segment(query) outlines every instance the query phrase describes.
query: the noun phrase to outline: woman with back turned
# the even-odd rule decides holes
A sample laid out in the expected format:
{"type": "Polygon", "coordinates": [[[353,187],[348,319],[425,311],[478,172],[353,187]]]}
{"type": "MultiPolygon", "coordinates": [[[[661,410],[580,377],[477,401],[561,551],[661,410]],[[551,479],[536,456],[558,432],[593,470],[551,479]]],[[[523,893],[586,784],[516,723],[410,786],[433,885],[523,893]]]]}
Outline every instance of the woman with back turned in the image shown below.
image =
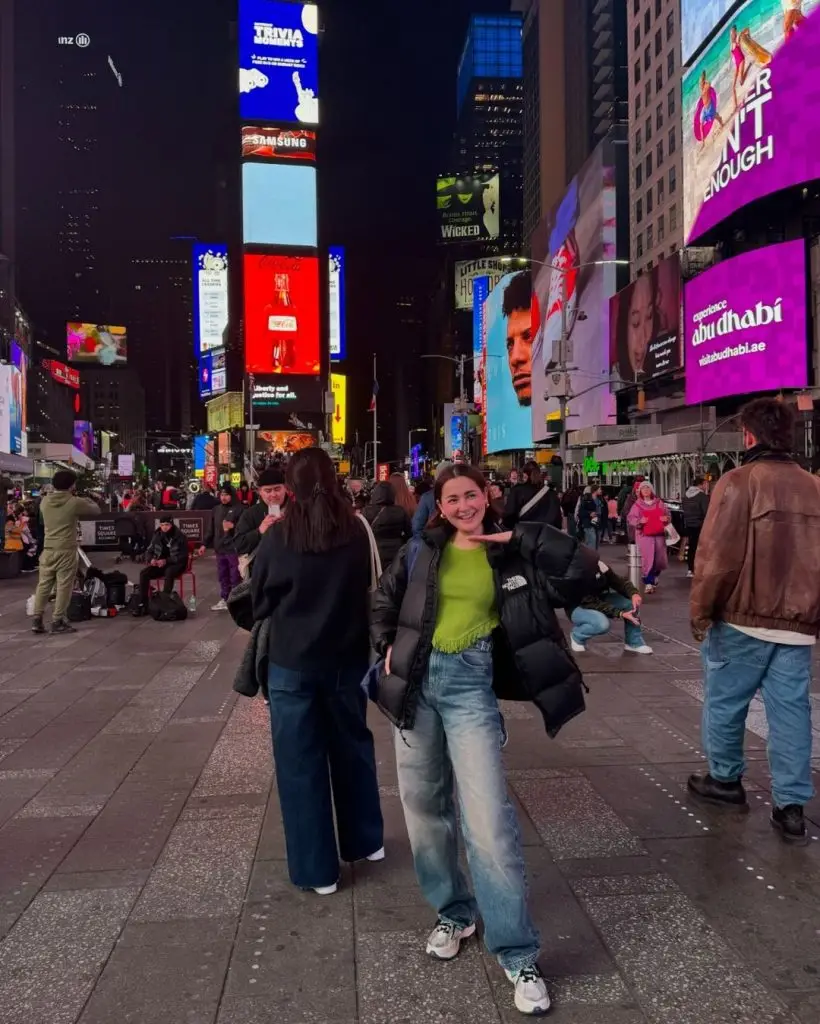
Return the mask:
{"type": "Polygon", "coordinates": [[[380,808],[373,739],[366,723],[366,699],[360,685],[369,665],[368,603],[371,574],[370,548],[366,530],[337,488],[333,463],[323,451],[314,448],[295,453],[287,468],[289,499],[282,518],[267,531],[259,546],[252,578],[254,619],[270,619],[269,667],[268,680],[276,777],[285,832],[290,878],[295,885],[328,896],[336,891],[339,875],[339,854],[344,861],[383,860],[383,822],[380,808]],[[334,806],[339,846],[334,831],[334,806]]]}

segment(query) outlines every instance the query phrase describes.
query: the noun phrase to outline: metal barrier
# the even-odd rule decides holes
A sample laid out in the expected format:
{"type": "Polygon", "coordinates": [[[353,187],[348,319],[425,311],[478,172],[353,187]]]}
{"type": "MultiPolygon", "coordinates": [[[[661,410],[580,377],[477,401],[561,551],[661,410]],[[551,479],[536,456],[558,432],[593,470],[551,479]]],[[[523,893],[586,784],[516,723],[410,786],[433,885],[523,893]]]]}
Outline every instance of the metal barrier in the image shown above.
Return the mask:
{"type": "Polygon", "coordinates": [[[640,553],[637,544],[631,543],[628,547],[628,555],[629,577],[630,581],[636,588],[640,590],[642,586],[642,566],[640,553]]]}

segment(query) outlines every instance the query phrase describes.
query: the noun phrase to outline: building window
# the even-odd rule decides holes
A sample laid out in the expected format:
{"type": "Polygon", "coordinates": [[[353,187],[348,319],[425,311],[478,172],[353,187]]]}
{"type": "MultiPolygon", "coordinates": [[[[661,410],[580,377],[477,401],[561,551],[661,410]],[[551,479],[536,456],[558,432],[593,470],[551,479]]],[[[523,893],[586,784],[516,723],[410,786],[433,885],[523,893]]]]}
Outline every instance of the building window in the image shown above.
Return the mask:
{"type": "Polygon", "coordinates": [[[657,18],[661,17],[662,9],[662,0],[655,0],[655,14],[657,18]]]}
{"type": "Polygon", "coordinates": [[[650,46],[647,46],[644,51],[644,59],[643,57],[644,70],[648,71],[651,65],[651,50],[650,46]]]}
{"type": "Polygon", "coordinates": [[[653,210],[654,204],[654,198],[652,189],[650,188],[647,192],[645,197],[646,205],[646,210],[647,216],[651,214],[653,210]]]}
{"type": "Polygon", "coordinates": [[[659,244],[663,242],[665,237],[665,218],[663,214],[661,214],[658,219],[658,242],[659,244]]]}
{"type": "Polygon", "coordinates": [[[651,176],[653,172],[653,159],[652,154],[653,153],[649,152],[646,157],[646,175],[647,181],[651,176]]]}
{"type": "Polygon", "coordinates": [[[636,243],[636,249],[637,257],[642,257],[643,253],[643,232],[638,233],[636,243]]]}
{"type": "Polygon", "coordinates": [[[648,35],[651,29],[651,12],[649,8],[645,11],[644,20],[644,34],[648,35]]]}
{"type": "Polygon", "coordinates": [[[670,168],[669,177],[669,188],[670,194],[674,194],[676,191],[676,169],[674,166],[670,168]]]}
{"type": "Polygon", "coordinates": [[[668,43],[673,37],[674,33],[674,12],[670,11],[667,16],[666,29],[666,39],[668,43]]]}
{"type": "Polygon", "coordinates": [[[676,89],[671,89],[668,94],[667,112],[670,117],[674,115],[676,108],[676,89]]]}
{"type": "Polygon", "coordinates": [[[640,60],[635,62],[634,69],[634,82],[636,85],[640,82],[641,76],[641,71],[640,60]]]}
{"type": "Polygon", "coordinates": [[[652,86],[651,79],[648,79],[645,84],[644,97],[645,106],[648,108],[651,100],[652,94],[652,86]]]}
{"type": "Polygon", "coordinates": [[[658,168],[660,168],[664,161],[664,146],[662,138],[657,144],[656,151],[656,160],[658,168]]]}
{"type": "Polygon", "coordinates": [[[640,12],[640,0],[634,0],[633,5],[633,10],[634,16],[638,16],[640,12]]]}
{"type": "Polygon", "coordinates": [[[665,180],[662,176],[658,181],[657,186],[657,200],[659,205],[663,204],[665,197],[665,180]]]}
{"type": "Polygon", "coordinates": [[[669,51],[667,59],[667,75],[670,79],[674,76],[675,70],[675,54],[674,49],[669,51]]]}
{"type": "Polygon", "coordinates": [[[654,260],[649,259],[646,269],[648,274],[649,271],[650,273],[653,268],[654,264],[654,260]]]}
{"type": "Polygon", "coordinates": [[[646,230],[646,238],[647,250],[651,250],[654,245],[654,227],[651,223],[646,230]]]}
{"type": "Polygon", "coordinates": [[[662,90],[663,86],[663,70],[660,65],[656,70],[655,83],[657,93],[662,90]]]}
{"type": "Polygon", "coordinates": [[[641,162],[638,162],[635,167],[635,188],[639,190],[642,186],[643,178],[643,166],[641,162]]]}
{"type": "Polygon", "coordinates": [[[643,216],[643,205],[642,200],[640,197],[636,202],[636,222],[641,223],[643,216]]]}
{"type": "Polygon", "coordinates": [[[663,113],[663,109],[662,104],[658,104],[656,111],[656,126],[657,130],[662,130],[664,122],[663,113]]]}
{"type": "Polygon", "coordinates": [[[635,135],[635,155],[640,154],[642,150],[642,140],[641,129],[639,128],[635,135]]]}
{"type": "Polygon", "coordinates": [[[634,33],[634,47],[636,51],[639,47],[641,38],[640,25],[639,23],[635,26],[634,33]]]}
{"type": "Polygon", "coordinates": [[[677,228],[677,207],[675,203],[670,207],[669,216],[669,221],[670,231],[675,231],[677,228]]]}
{"type": "Polygon", "coordinates": [[[668,141],[668,151],[670,155],[674,154],[676,150],[676,129],[673,125],[669,132],[668,141]]]}
{"type": "Polygon", "coordinates": [[[645,138],[648,144],[651,140],[652,136],[652,121],[651,117],[647,117],[645,123],[645,138]]]}
{"type": "Polygon", "coordinates": [[[662,33],[661,29],[657,29],[655,36],[655,57],[660,56],[662,50],[663,42],[662,33]]]}
{"type": "Polygon", "coordinates": [[[640,117],[642,109],[642,98],[640,93],[637,93],[635,100],[635,117],[636,119],[640,117]]]}

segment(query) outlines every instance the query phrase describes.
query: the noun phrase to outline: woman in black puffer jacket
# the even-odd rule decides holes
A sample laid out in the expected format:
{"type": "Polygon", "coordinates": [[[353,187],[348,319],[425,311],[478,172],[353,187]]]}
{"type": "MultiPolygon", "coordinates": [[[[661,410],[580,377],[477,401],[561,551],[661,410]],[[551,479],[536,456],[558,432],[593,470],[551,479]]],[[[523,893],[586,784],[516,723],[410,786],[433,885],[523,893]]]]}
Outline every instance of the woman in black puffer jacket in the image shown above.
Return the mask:
{"type": "Polygon", "coordinates": [[[374,487],[368,505],[364,508],[362,513],[369,523],[373,531],[383,568],[387,568],[391,564],[401,548],[412,535],[412,524],[407,512],[395,503],[396,499],[394,488],[389,482],[381,482],[374,487]]]}

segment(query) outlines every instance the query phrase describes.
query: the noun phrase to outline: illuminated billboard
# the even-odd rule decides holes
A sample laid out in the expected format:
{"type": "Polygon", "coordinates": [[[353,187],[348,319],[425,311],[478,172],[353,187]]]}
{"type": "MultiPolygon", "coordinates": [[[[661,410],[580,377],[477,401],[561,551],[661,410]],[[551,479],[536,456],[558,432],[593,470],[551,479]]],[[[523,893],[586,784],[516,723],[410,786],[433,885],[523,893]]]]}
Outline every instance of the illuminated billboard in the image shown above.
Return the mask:
{"type": "Polygon", "coordinates": [[[227,342],[229,315],[228,247],[221,244],[196,244],[193,248],[194,272],[193,307],[194,331],[196,350],[199,355],[224,347],[227,342]]]}
{"type": "Polygon", "coordinates": [[[318,8],[313,4],[301,4],[271,0],[240,0],[238,32],[239,38],[239,71],[240,117],[243,122],[276,122],[314,125],[318,123],[318,8]]]}
{"type": "Polygon", "coordinates": [[[505,275],[490,293],[484,303],[486,340],[485,372],[486,376],[486,405],[484,412],[487,422],[487,453],[532,448],[532,369],[533,297],[531,271],[527,270],[505,275]]]}
{"type": "Polygon", "coordinates": [[[257,440],[261,445],[269,448],[275,452],[290,454],[316,446],[317,440],[315,435],[309,432],[282,431],[272,431],[262,430],[257,433],[257,440]]]}
{"type": "Polygon", "coordinates": [[[473,355],[474,387],[473,400],[479,410],[483,409],[484,401],[485,361],[484,355],[485,333],[485,303],[490,291],[490,279],[485,277],[475,279],[473,286],[474,305],[473,310],[473,355]]]}
{"type": "Polygon", "coordinates": [[[88,365],[96,365],[106,367],[127,365],[127,332],[125,327],[90,324],[86,323],[70,322],[67,326],[67,353],[69,362],[88,365]]]}
{"type": "Polygon", "coordinates": [[[347,389],[346,385],[347,379],[345,375],[333,373],[331,377],[331,386],[334,402],[334,406],[331,419],[331,439],[333,443],[344,445],[346,441],[346,401],[347,389]]]}
{"type": "Polygon", "coordinates": [[[213,434],[244,426],[245,421],[243,396],[241,392],[229,392],[211,400],[206,404],[207,416],[207,426],[209,433],[213,434]]]}
{"type": "Polygon", "coordinates": [[[75,420],[73,428],[73,447],[89,458],[93,458],[94,452],[94,433],[92,424],[88,421],[80,420],[75,420]]]}
{"type": "Polygon", "coordinates": [[[454,272],[454,286],[455,308],[459,310],[473,311],[473,300],[474,282],[478,279],[488,279],[491,288],[495,286],[508,269],[496,258],[484,258],[468,261],[456,261],[454,272]]]}
{"type": "Polygon", "coordinates": [[[610,299],[610,357],[615,383],[639,383],[682,367],[682,349],[679,326],[680,314],[680,265],[678,256],[661,261],[610,299]]]}
{"type": "Polygon", "coordinates": [[[784,4],[779,0],[747,0],[722,28],[683,78],[683,173],[684,237],[686,244],[693,243],[740,208],[771,193],[820,177],[820,82],[816,57],[820,43],[820,0],[784,4]]]}
{"type": "Polygon", "coordinates": [[[199,395],[202,400],[226,391],[227,384],[225,351],[221,349],[203,354],[199,360],[199,395]]]}
{"type": "Polygon", "coordinates": [[[0,364],[0,452],[11,454],[25,455],[27,437],[24,430],[25,420],[23,385],[23,375],[16,366],[9,364],[0,364]]]}
{"type": "Polygon", "coordinates": [[[686,65],[695,51],[721,21],[731,8],[736,4],[738,0],[681,0],[680,16],[681,22],[681,54],[682,64],[686,65]]]}
{"type": "Polygon", "coordinates": [[[439,228],[439,241],[443,243],[456,243],[490,241],[498,238],[500,233],[500,177],[497,171],[487,173],[467,175],[458,177],[439,177],[436,183],[436,194],[439,228]]]}
{"type": "Polygon", "coordinates": [[[330,247],[329,252],[329,348],[331,359],[340,360],[346,358],[346,300],[345,255],[344,249],[340,247],[330,247]]]}
{"type": "Polygon", "coordinates": [[[318,375],[320,371],[320,330],[319,263],[317,257],[249,254],[244,255],[245,357],[247,373],[259,374],[318,375]]]}
{"type": "Polygon", "coordinates": [[[9,415],[10,453],[27,456],[27,438],[28,416],[27,398],[28,392],[28,356],[17,342],[12,341],[10,345],[11,366],[9,415]]]}
{"type": "Polygon", "coordinates": [[[321,382],[319,378],[268,376],[255,376],[251,397],[253,408],[284,412],[306,412],[320,408],[322,403],[322,394],[326,389],[326,382],[321,382]]]}
{"type": "Polygon", "coordinates": [[[242,129],[242,157],[284,160],[292,159],[316,162],[317,132],[309,130],[253,126],[245,125],[242,129]]]}
{"type": "Polygon", "coordinates": [[[49,359],[42,360],[42,367],[48,371],[53,379],[58,382],[74,389],[78,390],[80,386],[80,376],[79,371],[61,362],[49,359]]]}
{"type": "Polygon", "coordinates": [[[209,435],[204,435],[196,435],[194,438],[193,452],[194,468],[196,476],[203,474],[208,461],[208,445],[213,443],[209,435]]]}
{"type": "Polygon", "coordinates": [[[808,386],[806,265],[805,242],[799,239],[747,252],[720,263],[697,276],[684,286],[686,404],[694,404],[729,396],[808,386]]]}
{"type": "Polygon", "coordinates": [[[605,159],[605,144],[600,144],[570,183],[565,195],[538,228],[532,256],[540,262],[534,284],[535,314],[538,324],[532,348],[532,404],[534,441],[544,441],[548,435],[547,419],[554,419],[559,409],[559,398],[546,399],[546,394],[560,364],[560,343],[562,328],[562,306],[566,301],[569,376],[558,385],[570,396],[567,429],[574,430],[615,422],[615,399],[610,387],[609,300],[616,290],[616,236],[615,170],[605,159]]]}
{"type": "Polygon", "coordinates": [[[315,167],[293,164],[258,163],[243,163],[242,180],[243,235],[245,244],[315,248],[317,244],[317,173],[315,167]]]}

